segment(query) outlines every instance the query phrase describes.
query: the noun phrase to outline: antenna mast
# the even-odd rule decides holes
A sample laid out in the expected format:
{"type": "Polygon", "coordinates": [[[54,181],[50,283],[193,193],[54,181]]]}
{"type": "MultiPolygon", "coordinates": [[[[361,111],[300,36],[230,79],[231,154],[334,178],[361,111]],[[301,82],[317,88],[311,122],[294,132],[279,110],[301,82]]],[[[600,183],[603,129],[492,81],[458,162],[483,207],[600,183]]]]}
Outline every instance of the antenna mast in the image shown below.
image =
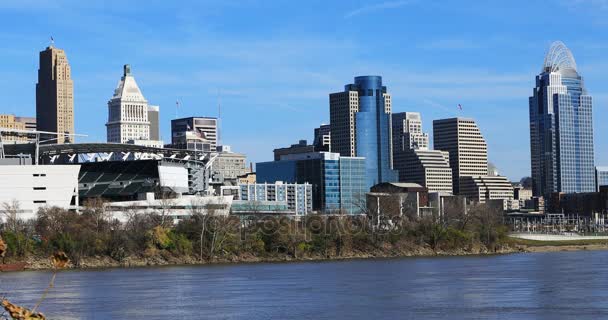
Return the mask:
{"type": "Polygon", "coordinates": [[[220,145],[221,145],[221,133],[220,135],[221,129],[221,100],[220,89],[218,89],[218,116],[217,127],[218,125],[217,132],[217,137],[218,141],[217,144],[220,145]]]}

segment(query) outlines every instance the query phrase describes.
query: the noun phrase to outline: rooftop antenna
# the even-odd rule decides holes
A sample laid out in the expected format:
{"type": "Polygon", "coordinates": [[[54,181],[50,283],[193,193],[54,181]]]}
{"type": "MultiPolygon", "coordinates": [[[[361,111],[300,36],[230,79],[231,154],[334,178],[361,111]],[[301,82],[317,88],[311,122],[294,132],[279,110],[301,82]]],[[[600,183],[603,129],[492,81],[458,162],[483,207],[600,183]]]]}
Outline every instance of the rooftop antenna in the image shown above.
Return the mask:
{"type": "Polygon", "coordinates": [[[50,46],[53,47],[54,47],[54,43],[55,44],[53,36],[50,36],[50,46]]]}
{"type": "Polygon", "coordinates": [[[217,132],[218,145],[221,145],[221,133],[220,135],[221,129],[221,97],[220,90],[218,87],[218,119],[217,123],[218,129],[217,127],[218,134],[217,132]]]}

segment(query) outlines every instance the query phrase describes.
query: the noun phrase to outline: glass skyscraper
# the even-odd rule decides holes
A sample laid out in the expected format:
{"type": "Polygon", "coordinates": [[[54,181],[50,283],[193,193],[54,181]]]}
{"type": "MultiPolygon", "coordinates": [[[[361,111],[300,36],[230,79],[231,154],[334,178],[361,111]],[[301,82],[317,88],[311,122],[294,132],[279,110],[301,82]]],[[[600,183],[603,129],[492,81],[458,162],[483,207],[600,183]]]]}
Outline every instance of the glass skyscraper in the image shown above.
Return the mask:
{"type": "Polygon", "coordinates": [[[533,190],[534,195],[547,197],[554,192],[574,193],[579,192],[595,192],[595,177],[593,131],[592,118],[592,98],[587,94],[582,77],[578,72],[575,60],[569,49],[561,42],[554,42],[546,56],[541,73],[536,76],[536,87],[532,96],[529,100],[530,114],[531,161],[532,168],[533,190]]]}
{"type": "Polygon", "coordinates": [[[373,185],[384,182],[393,182],[398,180],[397,172],[393,170],[391,144],[391,100],[386,88],[382,83],[382,78],[378,76],[360,76],[355,78],[354,84],[346,84],[344,92],[330,94],[330,109],[331,147],[333,152],[337,152],[344,156],[350,156],[365,157],[365,172],[368,190],[373,185]]]}

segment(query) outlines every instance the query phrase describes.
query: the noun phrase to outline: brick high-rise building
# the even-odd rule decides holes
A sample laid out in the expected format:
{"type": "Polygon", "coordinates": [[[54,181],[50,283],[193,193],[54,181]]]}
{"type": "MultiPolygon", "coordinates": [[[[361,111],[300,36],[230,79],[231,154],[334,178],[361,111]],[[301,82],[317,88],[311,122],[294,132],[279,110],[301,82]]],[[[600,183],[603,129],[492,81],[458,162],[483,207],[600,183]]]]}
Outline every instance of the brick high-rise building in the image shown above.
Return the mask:
{"type": "MultiPolygon", "coordinates": [[[[43,131],[56,132],[61,134],[57,136],[56,143],[60,144],[74,142],[73,136],[66,135],[74,133],[74,117],[73,82],[71,78],[71,69],[66,55],[64,50],[56,48],[52,45],[40,52],[39,58],[38,82],[36,85],[36,108],[37,130],[43,131]]],[[[55,138],[53,134],[52,136],[43,136],[40,140],[46,140],[55,138]]],[[[48,142],[55,143],[55,139],[48,142]]]]}

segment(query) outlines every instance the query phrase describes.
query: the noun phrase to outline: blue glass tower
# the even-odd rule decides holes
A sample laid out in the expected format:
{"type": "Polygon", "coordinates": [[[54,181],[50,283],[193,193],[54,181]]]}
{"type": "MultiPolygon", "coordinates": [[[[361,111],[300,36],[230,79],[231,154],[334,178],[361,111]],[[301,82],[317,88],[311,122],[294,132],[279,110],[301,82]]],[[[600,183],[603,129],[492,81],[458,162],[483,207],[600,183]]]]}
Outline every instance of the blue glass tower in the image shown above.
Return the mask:
{"type": "Polygon", "coordinates": [[[330,118],[332,151],[338,152],[343,156],[365,157],[365,171],[367,188],[371,188],[373,185],[384,182],[393,182],[398,180],[397,172],[393,170],[391,138],[391,113],[390,98],[380,76],[360,76],[355,78],[354,83],[346,85],[344,92],[330,94],[330,118]]]}
{"type": "Polygon", "coordinates": [[[319,152],[290,155],[278,161],[256,163],[257,183],[272,183],[276,181],[281,181],[289,183],[309,183],[313,185],[312,196],[314,210],[329,213],[335,213],[340,211],[350,214],[357,214],[361,212],[361,203],[365,198],[365,194],[370,191],[366,186],[365,165],[366,159],[359,157],[341,157],[338,153],[319,152]]]}
{"type": "Polygon", "coordinates": [[[574,58],[568,48],[561,42],[554,42],[546,56],[542,71],[536,78],[536,87],[532,96],[529,100],[530,112],[531,160],[532,169],[533,189],[534,195],[547,197],[554,192],[574,193],[579,192],[595,192],[595,176],[592,110],[592,98],[588,95],[584,85],[583,79],[578,72],[574,58]]]}

